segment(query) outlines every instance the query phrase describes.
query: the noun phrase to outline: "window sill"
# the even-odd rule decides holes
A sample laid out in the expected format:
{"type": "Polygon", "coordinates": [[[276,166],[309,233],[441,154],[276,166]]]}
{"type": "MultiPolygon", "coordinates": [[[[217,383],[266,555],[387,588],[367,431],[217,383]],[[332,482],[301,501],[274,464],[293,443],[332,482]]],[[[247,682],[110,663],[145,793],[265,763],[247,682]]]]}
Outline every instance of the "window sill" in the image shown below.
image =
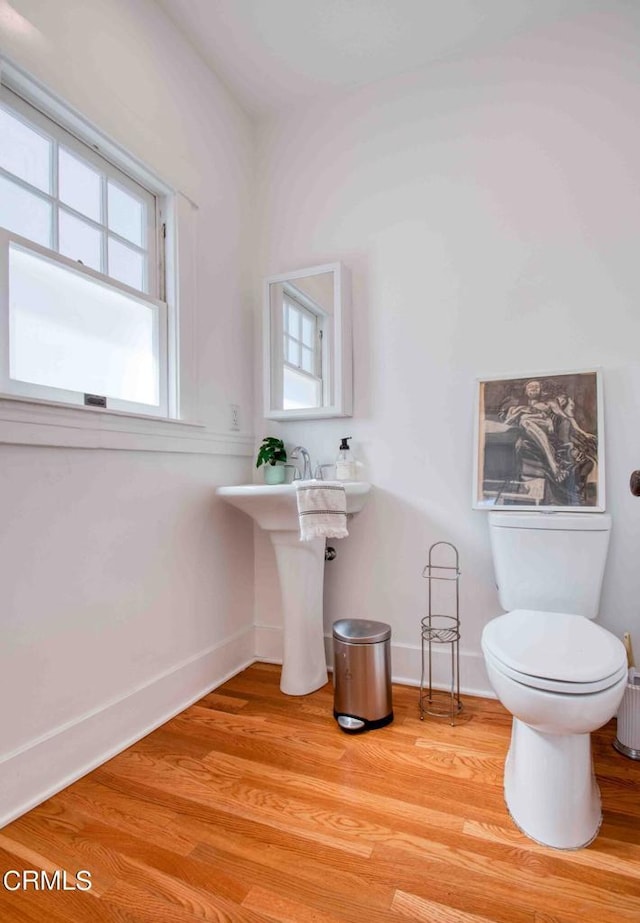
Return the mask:
{"type": "Polygon", "coordinates": [[[136,451],[174,452],[192,454],[250,456],[253,452],[253,440],[249,434],[212,432],[199,423],[82,406],[75,406],[0,394],[0,444],[136,451]]]}

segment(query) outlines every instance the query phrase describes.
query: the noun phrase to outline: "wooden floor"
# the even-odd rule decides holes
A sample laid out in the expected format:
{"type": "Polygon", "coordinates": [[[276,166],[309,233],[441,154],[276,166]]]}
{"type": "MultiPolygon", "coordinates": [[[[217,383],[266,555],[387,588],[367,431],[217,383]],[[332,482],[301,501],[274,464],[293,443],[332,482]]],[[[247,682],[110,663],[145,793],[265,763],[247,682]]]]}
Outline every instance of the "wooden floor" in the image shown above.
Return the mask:
{"type": "Polygon", "coordinates": [[[0,891],[0,920],[36,923],[134,923],[193,923],[197,921],[308,923],[415,921],[434,923],[627,923],[640,921],[640,765],[613,750],[614,721],[594,736],[595,763],[603,798],[604,821],[600,835],[588,849],[560,852],[536,845],[514,829],[502,800],[502,769],[509,738],[510,718],[495,701],[468,698],[456,728],[438,719],[418,720],[416,688],[394,686],[395,723],[359,737],[342,734],[332,716],[332,686],[300,699],[280,694],[278,667],[256,664],[115,758],[0,832],[0,870],[66,869],[68,890],[74,887],[74,872],[91,871],[91,891],[0,891]]]}

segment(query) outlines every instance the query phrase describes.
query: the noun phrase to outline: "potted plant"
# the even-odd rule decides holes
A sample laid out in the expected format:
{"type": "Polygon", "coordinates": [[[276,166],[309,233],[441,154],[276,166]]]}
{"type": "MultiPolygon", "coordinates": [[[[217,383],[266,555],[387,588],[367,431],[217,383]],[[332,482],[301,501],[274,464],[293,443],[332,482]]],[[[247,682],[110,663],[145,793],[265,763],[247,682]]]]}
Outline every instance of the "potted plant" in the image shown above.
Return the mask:
{"type": "Polygon", "coordinates": [[[284,483],[286,473],[284,464],[287,460],[287,455],[284,443],[280,438],[269,436],[264,438],[258,452],[256,466],[258,468],[264,464],[264,479],[266,484],[277,484],[284,483]]]}

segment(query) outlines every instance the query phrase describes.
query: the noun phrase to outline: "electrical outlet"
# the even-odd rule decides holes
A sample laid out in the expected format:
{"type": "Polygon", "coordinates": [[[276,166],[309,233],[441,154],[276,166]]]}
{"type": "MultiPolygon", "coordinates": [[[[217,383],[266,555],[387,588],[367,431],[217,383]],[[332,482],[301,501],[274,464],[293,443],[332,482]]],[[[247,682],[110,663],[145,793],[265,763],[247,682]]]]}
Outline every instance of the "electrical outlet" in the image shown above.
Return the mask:
{"type": "Polygon", "coordinates": [[[240,409],[239,405],[235,404],[230,404],[230,431],[240,431],[240,409]]]}

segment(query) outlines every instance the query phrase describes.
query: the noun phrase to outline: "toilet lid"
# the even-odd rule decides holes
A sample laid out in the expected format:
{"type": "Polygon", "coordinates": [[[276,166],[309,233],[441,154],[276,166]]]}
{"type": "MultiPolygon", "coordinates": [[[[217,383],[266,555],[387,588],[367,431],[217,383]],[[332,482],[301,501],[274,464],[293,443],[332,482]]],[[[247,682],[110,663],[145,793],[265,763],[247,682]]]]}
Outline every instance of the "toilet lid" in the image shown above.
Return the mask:
{"type": "MultiPolygon", "coordinates": [[[[602,627],[579,615],[528,610],[515,610],[490,621],[483,631],[482,645],[493,658],[503,664],[511,674],[522,674],[554,683],[585,685],[572,691],[583,693],[596,690],[584,688],[588,686],[603,688],[602,681],[609,679],[613,682],[620,671],[626,670],[626,653],[621,641],[602,627]]],[[[543,681],[538,687],[547,688],[543,681]]]]}

